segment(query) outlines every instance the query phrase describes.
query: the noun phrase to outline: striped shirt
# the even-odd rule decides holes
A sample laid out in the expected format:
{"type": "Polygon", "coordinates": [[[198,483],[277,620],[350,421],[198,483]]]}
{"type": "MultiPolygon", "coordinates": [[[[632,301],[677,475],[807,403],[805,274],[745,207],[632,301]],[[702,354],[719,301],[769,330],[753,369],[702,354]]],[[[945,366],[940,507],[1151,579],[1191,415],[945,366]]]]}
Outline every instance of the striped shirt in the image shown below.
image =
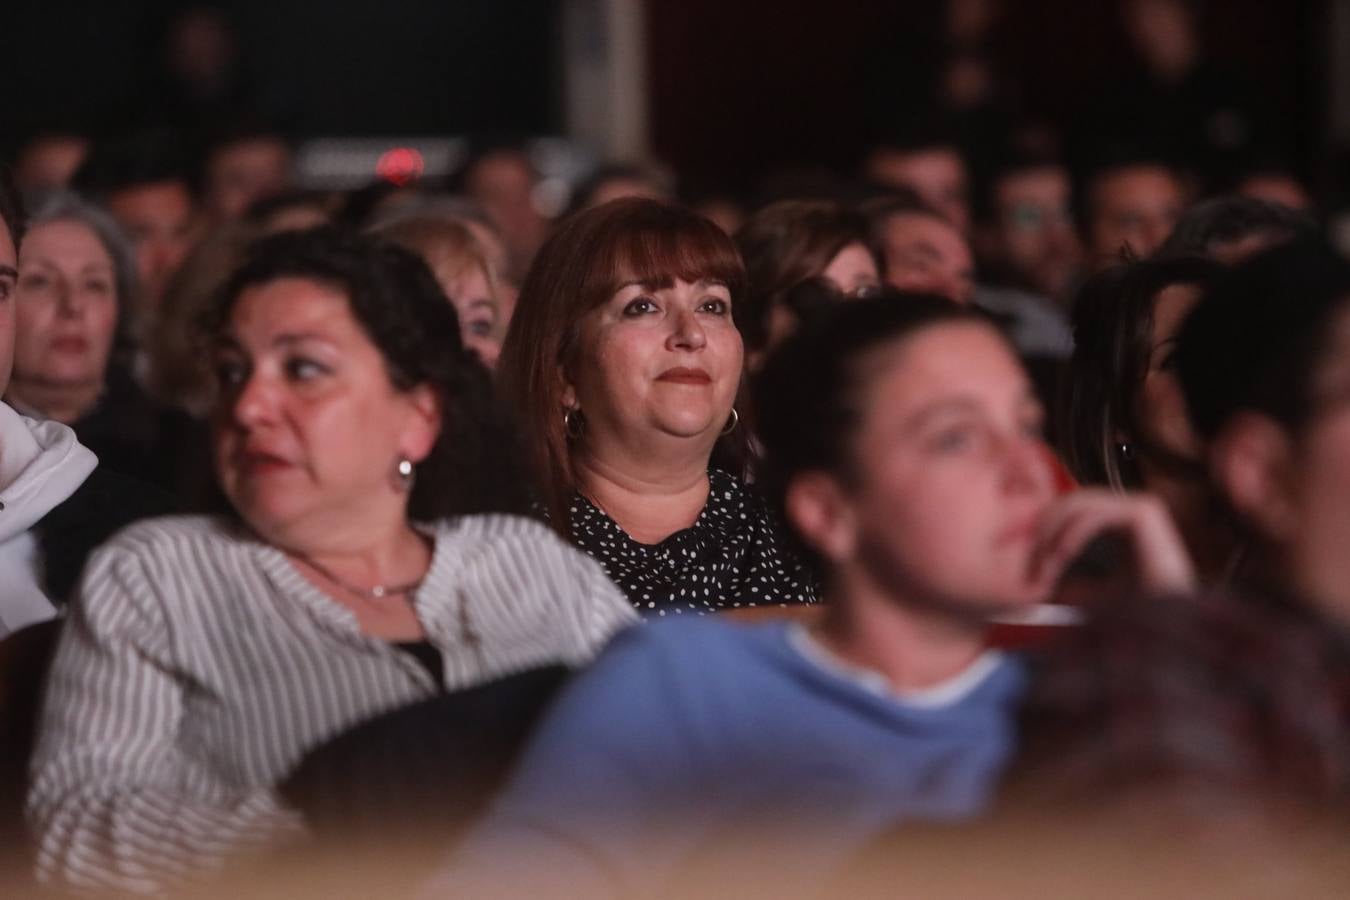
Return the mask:
{"type": "MultiPolygon", "coordinates": [[[[32,767],[27,813],[38,842],[38,877],[67,885],[150,892],[196,873],[218,870],[227,856],[251,847],[272,846],[303,834],[299,814],[283,806],[274,789],[309,749],[375,715],[434,695],[437,689],[428,670],[389,642],[362,633],[353,614],[307,581],[282,552],[220,519],[180,517],[144,521],[120,533],[92,557],[54,656],[32,767]]],[[[588,662],[613,632],[637,618],[597,564],[530,519],[483,514],[450,520],[429,530],[435,544],[430,566],[413,602],[428,641],[444,655],[444,688],[456,689],[549,662],[588,662]]]]}

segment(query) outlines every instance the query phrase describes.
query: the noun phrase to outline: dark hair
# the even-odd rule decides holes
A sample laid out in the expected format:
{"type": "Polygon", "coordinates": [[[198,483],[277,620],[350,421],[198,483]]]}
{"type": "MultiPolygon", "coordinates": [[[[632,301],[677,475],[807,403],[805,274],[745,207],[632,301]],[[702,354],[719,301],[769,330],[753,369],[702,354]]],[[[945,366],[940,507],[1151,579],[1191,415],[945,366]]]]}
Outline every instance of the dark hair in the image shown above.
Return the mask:
{"type": "Polygon", "coordinates": [[[165,182],[181,182],[190,193],[196,194],[196,185],[190,158],[183,148],[183,141],[171,132],[151,131],[96,143],[74,176],[71,186],[79,193],[97,202],[105,202],[111,194],[129,188],[165,182]]]}
{"type": "Polygon", "coordinates": [[[769,335],[768,323],[772,309],[782,303],[788,292],[802,282],[821,275],[833,258],[850,245],[859,244],[866,248],[881,272],[882,254],[873,240],[867,217],[832,202],[789,200],[772,204],[756,212],[734,236],[746,266],[748,289],[742,302],[734,307],[736,323],[742,334],[747,350],[756,351],[766,348],[769,335]]]}
{"type": "Polygon", "coordinates": [[[1243,409],[1263,413],[1292,431],[1299,431],[1317,411],[1321,401],[1315,390],[1316,377],[1332,351],[1336,319],[1350,308],[1350,264],[1323,241],[1301,241],[1275,247],[1233,268],[1196,307],[1180,331],[1177,352],[1178,374],[1193,423],[1200,434],[1212,439],[1231,416],[1243,409]]]}
{"type": "Polygon", "coordinates": [[[1271,243],[1314,237],[1318,231],[1315,221],[1308,215],[1277,203],[1238,195],[1224,195],[1195,204],[1184,212],[1158,253],[1168,255],[1211,255],[1222,245],[1235,243],[1255,237],[1264,237],[1271,243]]]}
{"type": "Polygon", "coordinates": [[[1122,441],[1136,445],[1142,439],[1137,416],[1137,397],[1148,370],[1155,303],[1162,290],[1175,285],[1209,286],[1221,270],[1217,264],[1197,256],[1121,263],[1090,278],[1077,293],[1072,312],[1074,342],[1063,406],[1061,450],[1069,468],[1082,483],[1111,485],[1118,488],[1139,488],[1141,476],[1133,462],[1123,459],[1117,448],[1122,441]]]}
{"type": "Polygon", "coordinates": [[[497,367],[503,393],[513,404],[525,427],[525,441],[550,520],[559,533],[571,537],[567,507],[576,481],[571,445],[564,427],[563,372],[574,364],[580,349],[582,317],[611,298],[622,282],[632,279],[660,285],[677,278],[691,282],[706,278],[723,282],[731,294],[733,311],[744,295],[745,273],[740,257],[730,238],[710,220],[673,203],[622,197],[565,219],[540,249],[524,281],[497,367]]]}
{"type": "Polygon", "coordinates": [[[0,165],[0,217],[7,227],[16,250],[19,248],[27,227],[27,220],[22,198],[14,183],[9,166],[0,165]]]}
{"type": "Polygon", "coordinates": [[[327,226],[303,232],[286,232],[262,239],[250,247],[242,264],[222,288],[204,324],[210,336],[222,332],[233,307],[244,290],[287,277],[305,278],[337,287],[346,295],[352,315],[380,353],[394,388],[404,392],[424,383],[434,388],[443,404],[442,429],[429,455],[418,466],[409,504],[410,518],[427,522],[453,515],[493,511],[520,512],[528,508],[529,492],[517,448],[517,436],[502,406],[494,397],[489,374],[472,351],[462,344],[457,315],[423,261],[405,249],[327,226]]]}
{"type": "MultiPolygon", "coordinates": [[[[758,438],[764,452],[757,474],[757,486],[785,522],[785,496],[792,479],[808,471],[825,471],[848,481],[853,478],[852,447],[864,411],[858,406],[870,370],[867,364],[873,351],[896,344],[929,327],[947,323],[980,323],[1002,338],[1002,332],[980,312],[935,295],[911,294],[885,289],[878,296],[827,306],[772,351],[752,385],[758,438]]],[[[816,558],[810,547],[798,546],[812,558],[816,558]]]]}
{"type": "Polygon", "coordinates": [[[1069,169],[1062,158],[1052,151],[1035,147],[1027,147],[1014,144],[1003,153],[994,167],[976,179],[972,195],[972,213],[977,221],[988,222],[996,220],[998,212],[997,193],[1004,180],[1027,173],[1044,170],[1056,170],[1071,180],[1069,169]]]}

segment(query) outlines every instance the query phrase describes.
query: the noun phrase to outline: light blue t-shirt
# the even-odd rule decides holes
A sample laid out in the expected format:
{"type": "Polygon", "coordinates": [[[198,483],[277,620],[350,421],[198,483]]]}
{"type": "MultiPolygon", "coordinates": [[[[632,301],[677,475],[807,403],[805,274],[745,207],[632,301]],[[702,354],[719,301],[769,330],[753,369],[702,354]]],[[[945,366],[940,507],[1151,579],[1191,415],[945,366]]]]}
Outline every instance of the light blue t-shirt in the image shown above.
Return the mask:
{"type": "Polygon", "coordinates": [[[801,633],[786,624],[750,625],[703,619],[658,622],[631,628],[616,638],[592,667],[570,684],[542,723],[515,776],[493,810],[450,861],[432,894],[472,896],[598,896],[644,894],[692,867],[706,874],[758,864],[787,879],[822,877],[873,838],[904,820],[955,820],[982,812],[1013,749],[1015,707],[1025,679],[1021,663],[999,654],[982,657],[952,689],[907,701],[833,663],[801,633]]]}

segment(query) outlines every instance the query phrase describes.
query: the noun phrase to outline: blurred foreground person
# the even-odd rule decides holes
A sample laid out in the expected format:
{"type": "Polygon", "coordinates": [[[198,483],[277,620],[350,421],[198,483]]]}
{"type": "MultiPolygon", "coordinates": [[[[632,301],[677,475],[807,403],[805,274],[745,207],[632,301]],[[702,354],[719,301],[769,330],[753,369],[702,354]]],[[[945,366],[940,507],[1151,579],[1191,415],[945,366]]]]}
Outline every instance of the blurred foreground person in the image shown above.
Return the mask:
{"type": "Polygon", "coordinates": [[[43,880],[68,887],[159,890],[218,869],[234,852],[283,845],[304,833],[299,813],[283,804],[275,787],[308,750],[367,718],[436,694],[541,664],[585,661],[633,613],[596,565],[530,519],[485,513],[522,506],[520,473],[512,466],[511,439],[491,397],[487,372],[460,342],[455,317],[425,266],[409,253],[331,231],[279,235],[257,245],[220,294],[211,329],[219,390],[213,425],[217,475],[233,516],[159,519],[124,531],[94,557],[61,638],[45,697],[28,805],[43,880]]]}
{"type": "Polygon", "coordinates": [[[1073,314],[1075,345],[1067,382],[1061,445],[1066,463],[1080,483],[1149,493],[1164,501],[1185,538],[1192,556],[1207,581],[1220,581],[1232,574],[1239,542],[1228,515],[1209,487],[1205,464],[1205,445],[1192,425],[1177,377],[1177,337],[1188,314],[1223,271],[1217,263],[1198,257],[1158,258],[1117,265],[1090,278],[1078,293],[1073,314]]]}
{"type": "Polygon", "coordinates": [[[70,194],[52,195],[34,214],[21,260],[16,295],[16,346],[12,378],[5,400],[24,414],[70,424],[82,444],[93,450],[105,468],[195,498],[205,473],[199,463],[207,454],[205,431],[184,414],[162,408],[150,399],[133,376],[129,343],[137,293],[135,264],[122,232],[106,213],[70,194]]]}
{"type": "Polygon", "coordinates": [[[982,317],[939,298],[918,295],[841,303],[788,339],[769,360],[758,383],[766,490],[825,572],[825,615],[814,627],[795,622],[745,625],[714,619],[654,623],[624,633],[564,694],[546,718],[513,781],[489,818],[449,865],[440,884],[447,896],[647,896],[692,882],[732,895],[736,883],[773,896],[780,887],[802,890],[885,828],[903,821],[964,819],[983,812],[1015,743],[1013,720],[1024,677],[1019,661],[986,647],[988,619],[1041,602],[1085,543],[1105,530],[1124,531],[1135,553],[1139,587],[1155,592],[1188,590],[1193,577],[1179,540],[1158,503],[1084,490],[1057,502],[1039,431],[1042,414],[1027,378],[1003,336],[982,317]]]}
{"type": "Polygon", "coordinates": [[[542,505],[554,528],[597,559],[643,615],[660,616],[815,601],[814,576],[785,546],[781,529],[758,495],[740,479],[739,459],[724,468],[712,463],[717,444],[744,441],[734,404],[741,384],[743,347],[732,313],[743,297],[745,272],[732,240],[711,222],[681,207],[644,199],[619,199],[566,220],[541,250],[524,284],[498,369],[504,390],[521,416],[542,493],[542,505]]]}
{"type": "Polygon", "coordinates": [[[400,220],[373,230],[375,235],[404,247],[422,258],[432,271],[445,294],[457,312],[463,341],[490,369],[495,367],[501,352],[502,314],[493,267],[486,251],[466,226],[446,218],[418,217],[400,220]]]}
{"type": "Polygon", "coordinates": [[[881,282],[881,253],[873,243],[866,217],[825,201],[777,201],[754,214],[735,237],[746,266],[748,283],[744,300],[735,307],[734,317],[746,347],[747,367],[756,372],[765,355],[797,326],[801,314],[788,303],[792,290],[812,278],[822,278],[841,297],[859,297],[879,290],[881,282]]]}
{"type": "Polygon", "coordinates": [[[1250,554],[1241,575],[1261,593],[1311,610],[1343,628],[1350,618],[1350,426],[1350,263],[1319,242],[1297,242],[1265,252],[1233,270],[1197,307],[1180,333],[1176,367],[1195,429],[1208,442],[1211,479],[1251,540],[1250,554]]]}
{"type": "Polygon", "coordinates": [[[914,895],[930,898],[1161,897],[1340,898],[1350,881],[1344,801],[1350,782],[1350,734],[1338,694],[1345,681],[1323,630],[1221,591],[1161,604],[1152,598],[1118,598],[1094,605],[1085,625],[1039,654],[1019,721],[1021,743],[992,816],[963,828],[900,829],[849,867],[831,897],[893,897],[899,881],[914,895]]]}

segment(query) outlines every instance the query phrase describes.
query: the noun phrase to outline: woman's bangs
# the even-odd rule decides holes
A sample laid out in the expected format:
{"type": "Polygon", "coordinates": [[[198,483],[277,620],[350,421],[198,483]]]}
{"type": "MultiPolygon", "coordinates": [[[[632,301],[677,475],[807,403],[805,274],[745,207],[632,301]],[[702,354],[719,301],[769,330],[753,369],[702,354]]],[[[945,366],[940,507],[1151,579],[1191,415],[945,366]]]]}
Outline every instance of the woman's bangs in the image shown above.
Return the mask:
{"type": "Polygon", "coordinates": [[[634,281],[659,289],[669,287],[676,279],[687,282],[712,281],[725,285],[734,298],[740,295],[744,284],[744,269],[739,254],[730,239],[711,223],[689,222],[668,228],[635,230],[622,236],[613,254],[610,272],[610,294],[622,283],[634,281]]]}

